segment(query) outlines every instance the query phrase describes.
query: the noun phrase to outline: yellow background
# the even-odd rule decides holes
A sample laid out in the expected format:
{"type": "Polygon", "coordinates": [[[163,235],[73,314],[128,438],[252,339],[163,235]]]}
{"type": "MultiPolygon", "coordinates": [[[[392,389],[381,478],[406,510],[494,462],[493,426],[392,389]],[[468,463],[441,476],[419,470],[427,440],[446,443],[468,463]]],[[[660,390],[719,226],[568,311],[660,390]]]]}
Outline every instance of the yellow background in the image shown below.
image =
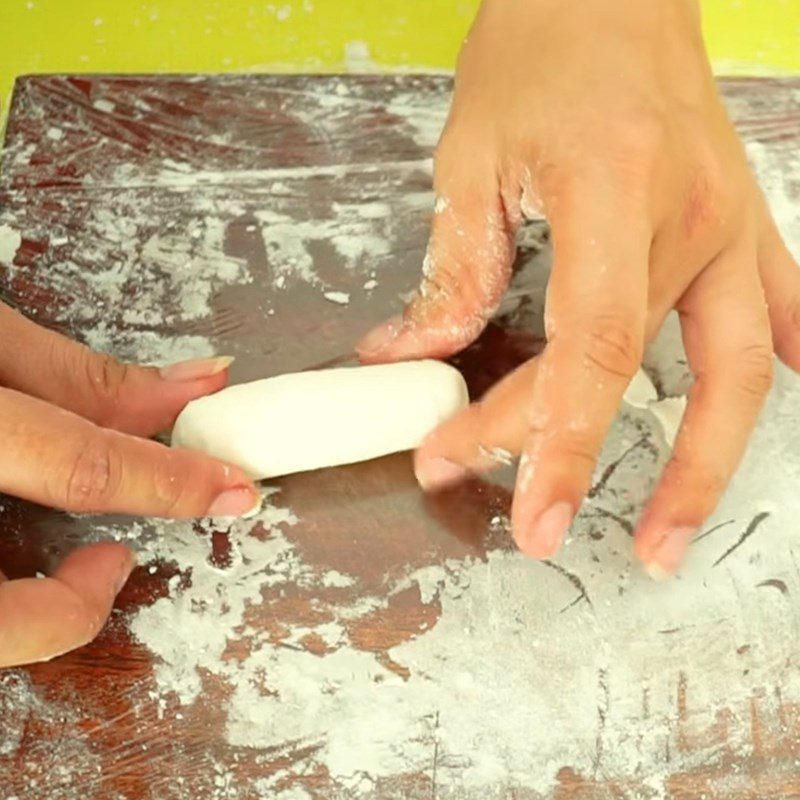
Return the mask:
{"type": "MultiPolygon", "coordinates": [[[[271,3],[248,0],[150,0],[144,3],[126,0],[0,0],[0,100],[5,108],[15,75],[33,72],[74,71],[155,71],[360,70],[403,67],[449,69],[479,0],[277,0],[271,3]]],[[[800,72],[800,0],[702,0],[709,48],[718,72],[800,72]]]]}

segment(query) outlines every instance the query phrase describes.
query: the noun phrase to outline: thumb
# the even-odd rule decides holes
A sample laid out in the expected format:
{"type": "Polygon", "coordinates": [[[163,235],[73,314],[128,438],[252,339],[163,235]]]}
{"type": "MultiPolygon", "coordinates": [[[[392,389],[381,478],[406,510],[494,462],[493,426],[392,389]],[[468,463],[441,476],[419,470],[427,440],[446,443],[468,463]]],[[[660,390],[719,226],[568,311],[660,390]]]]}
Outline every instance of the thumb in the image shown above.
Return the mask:
{"type": "Polygon", "coordinates": [[[437,197],[428,249],[424,260],[422,281],[413,299],[402,315],[391,319],[376,328],[361,341],[357,348],[362,361],[370,363],[428,357],[447,357],[467,346],[480,335],[499,303],[508,285],[515,249],[515,224],[509,220],[500,192],[494,161],[489,158],[476,160],[473,153],[454,153],[452,146],[444,143],[437,154],[434,183],[437,197]],[[464,166],[473,163],[471,172],[464,166]]]}
{"type": "Polygon", "coordinates": [[[85,546],[69,555],[51,576],[43,579],[34,578],[5,581],[0,572],[0,668],[47,660],[85,644],[95,637],[107,619],[116,596],[135,564],[134,555],[122,544],[108,542],[85,546]]]}

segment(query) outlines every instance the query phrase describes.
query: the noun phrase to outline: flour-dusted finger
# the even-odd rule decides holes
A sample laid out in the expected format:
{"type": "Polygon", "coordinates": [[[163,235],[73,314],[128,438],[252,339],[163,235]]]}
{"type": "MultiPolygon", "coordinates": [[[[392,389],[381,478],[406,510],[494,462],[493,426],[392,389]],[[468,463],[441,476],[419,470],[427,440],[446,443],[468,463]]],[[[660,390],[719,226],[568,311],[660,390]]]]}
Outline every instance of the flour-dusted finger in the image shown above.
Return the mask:
{"type": "Polygon", "coordinates": [[[721,254],[695,281],[680,304],[684,343],[695,380],[672,456],[636,530],[636,553],[653,577],[671,576],[678,570],[692,537],[717,506],[742,456],[772,382],[774,362],[767,311],[755,263],[755,242],[749,241],[721,254]]]}
{"type": "Polygon", "coordinates": [[[0,582],[0,668],[48,660],[88,643],[98,634],[109,615],[115,598],[127,579],[135,564],[134,556],[126,546],[114,543],[100,543],[79,549],[66,558],[52,576],[40,579],[31,578],[0,582]]]}
{"type": "Polygon", "coordinates": [[[568,181],[558,192],[558,210],[552,219],[554,263],[548,291],[545,320],[548,343],[540,360],[534,392],[528,407],[530,433],[521,457],[512,512],[512,531],[519,547],[533,557],[548,558],[557,551],[588,489],[599,452],[628,385],[641,364],[647,309],[647,263],[652,234],[640,211],[641,196],[621,178],[619,185],[601,171],[593,180],[568,181]]]}
{"type": "Polygon", "coordinates": [[[190,400],[220,390],[227,383],[227,369],[232,359],[224,357],[195,360],[161,368],[124,364],[107,355],[93,352],[88,348],[36,324],[0,302],[0,385],[44,400],[80,415],[102,426],[137,435],[150,435],[169,428],[180,411],[190,400]]]}
{"type": "Polygon", "coordinates": [[[415,454],[415,472],[420,485],[427,491],[435,491],[457,483],[472,473],[485,473],[509,463],[519,455],[529,432],[528,413],[537,372],[537,359],[533,358],[512,372],[490,389],[480,401],[471,405],[433,431],[423,442],[415,454]]]}
{"type": "Polygon", "coordinates": [[[237,468],[196,453],[171,449],[155,442],[100,428],[79,416],[36,399],[7,389],[0,389],[0,441],[4,442],[0,455],[0,491],[42,504],[78,512],[114,512],[163,517],[231,516],[244,514],[258,504],[259,496],[247,475],[237,468]]]}
{"type": "Polygon", "coordinates": [[[515,250],[515,220],[508,217],[491,158],[478,158],[466,142],[452,142],[446,135],[436,157],[435,182],[437,197],[429,244],[423,267],[423,277],[416,295],[402,316],[391,319],[372,331],[359,343],[358,350],[362,361],[369,363],[426,357],[444,358],[464,348],[478,337],[502,298],[508,284],[515,250]]]}

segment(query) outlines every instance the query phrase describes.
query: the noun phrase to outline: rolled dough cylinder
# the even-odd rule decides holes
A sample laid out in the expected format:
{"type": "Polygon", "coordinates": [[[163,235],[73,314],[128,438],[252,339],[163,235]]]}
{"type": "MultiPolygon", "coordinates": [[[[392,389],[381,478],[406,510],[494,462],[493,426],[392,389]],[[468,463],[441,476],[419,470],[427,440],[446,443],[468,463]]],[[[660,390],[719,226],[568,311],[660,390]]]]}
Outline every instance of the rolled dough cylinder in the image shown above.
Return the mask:
{"type": "Polygon", "coordinates": [[[366,460],[392,453],[416,448],[430,431],[469,403],[467,387],[458,370],[436,360],[409,362],[288,374],[231,387],[189,403],[177,419],[172,433],[172,446],[196,450],[241,467],[256,480],[366,460]]]}

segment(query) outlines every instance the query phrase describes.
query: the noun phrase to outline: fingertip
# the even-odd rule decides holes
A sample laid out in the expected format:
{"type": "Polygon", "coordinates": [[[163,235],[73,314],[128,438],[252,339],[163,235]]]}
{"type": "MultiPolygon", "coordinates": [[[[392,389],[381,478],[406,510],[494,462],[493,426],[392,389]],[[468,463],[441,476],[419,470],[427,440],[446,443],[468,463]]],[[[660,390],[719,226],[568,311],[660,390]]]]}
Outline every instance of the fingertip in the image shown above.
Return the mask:
{"type": "Polygon", "coordinates": [[[159,368],[158,372],[161,378],[167,381],[181,383],[187,381],[195,381],[199,379],[214,377],[226,372],[235,359],[233,356],[216,356],[211,358],[193,359],[179,362],[159,368]]]}
{"type": "Polygon", "coordinates": [[[130,548],[118,542],[100,542],[83,547],[69,554],[54,572],[52,578],[70,589],[84,605],[85,629],[76,628],[73,634],[73,639],[65,649],[71,649],[91,641],[103,626],[111,610],[115,599],[127,581],[136,564],[136,556],[130,548]]]}
{"type": "Polygon", "coordinates": [[[515,540],[520,550],[527,555],[542,560],[550,558],[558,552],[572,524],[574,517],[574,511],[571,503],[564,501],[557,501],[541,513],[531,512],[526,508],[524,502],[515,502],[515,507],[512,511],[512,528],[515,540]]]}
{"type": "Polygon", "coordinates": [[[414,470],[418,483],[425,492],[434,492],[441,491],[454,486],[466,479],[470,474],[469,470],[463,466],[440,456],[427,457],[418,453],[415,457],[414,470]]]}
{"type": "Polygon", "coordinates": [[[654,562],[650,564],[643,564],[644,570],[653,581],[659,583],[663,583],[668,581],[675,576],[672,573],[668,572],[654,562]]]}
{"type": "Polygon", "coordinates": [[[438,319],[398,317],[393,318],[374,329],[357,345],[356,350],[361,362],[366,364],[426,358],[445,359],[465,348],[477,338],[485,327],[488,317],[463,314],[449,314],[438,319]]]}
{"type": "Polygon", "coordinates": [[[634,545],[634,552],[641,562],[646,572],[655,580],[662,581],[676,575],[684,562],[689,544],[697,532],[697,528],[692,526],[669,526],[658,531],[637,533],[634,545]]]}
{"type": "Polygon", "coordinates": [[[262,501],[261,494],[252,486],[242,486],[228,489],[216,496],[204,515],[210,517],[247,517],[257,513],[262,501]]]}
{"type": "Polygon", "coordinates": [[[362,363],[372,363],[381,361],[390,346],[398,337],[403,329],[404,323],[402,314],[397,314],[375,327],[362,338],[355,348],[362,363]]]}
{"type": "Polygon", "coordinates": [[[113,594],[117,594],[124,584],[137,563],[136,555],[130,548],[120,542],[99,542],[82,547],[68,555],[54,572],[52,576],[78,590],[85,588],[87,583],[87,575],[96,578],[100,583],[104,581],[114,589],[113,594]]]}
{"type": "Polygon", "coordinates": [[[231,357],[221,357],[198,361],[182,362],[165,368],[145,368],[156,377],[157,383],[153,397],[165,406],[172,419],[191,401],[216,392],[226,387],[229,377],[229,366],[235,360],[231,357]],[[208,370],[204,375],[202,370],[208,370]]]}

